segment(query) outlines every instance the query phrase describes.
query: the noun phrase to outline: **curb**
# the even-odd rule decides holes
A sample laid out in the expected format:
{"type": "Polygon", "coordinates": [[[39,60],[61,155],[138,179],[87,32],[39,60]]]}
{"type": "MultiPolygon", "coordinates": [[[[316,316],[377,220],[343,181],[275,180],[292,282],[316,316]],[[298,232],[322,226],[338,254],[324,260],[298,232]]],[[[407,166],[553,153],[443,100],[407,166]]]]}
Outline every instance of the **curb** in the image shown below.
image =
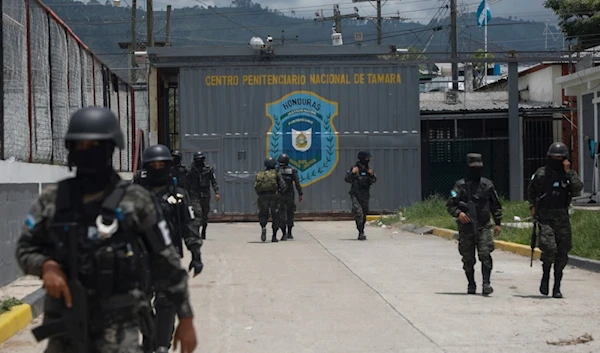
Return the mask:
{"type": "Polygon", "coordinates": [[[0,344],[2,344],[24,328],[28,326],[31,321],[42,313],[45,295],[45,291],[42,287],[20,300],[25,304],[18,305],[13,307],[7,312],[0,314],[0,344]]]}
{"type": "MultiPolygon", "coordinates": [[[[458,232],[453,230],[428,226],[420,227],[410,224],[406,224],[399,227],[401,230],[418,234],[431,234],[451,240],[458,239],[458,232]]],[[[505,251],[528,257],[531,257],[531,248],[526,245],[515,243],[498,240],[494,240],[495,245],[495,249],[499,249],[505,251]]],[[[600,261],[569,255],[568,265],[593,272],[600,272],[600,261]]],[[[541,255],[541,250],[536,247],[534,251],[534,259],[539,260],[541,255]]]]}
{"type": "Polygon", "coordinates": [[[367,215],[366,218],[367,221],[371,221],[378,220],[382,218],[382,216],[376,215],[367,215]]]}

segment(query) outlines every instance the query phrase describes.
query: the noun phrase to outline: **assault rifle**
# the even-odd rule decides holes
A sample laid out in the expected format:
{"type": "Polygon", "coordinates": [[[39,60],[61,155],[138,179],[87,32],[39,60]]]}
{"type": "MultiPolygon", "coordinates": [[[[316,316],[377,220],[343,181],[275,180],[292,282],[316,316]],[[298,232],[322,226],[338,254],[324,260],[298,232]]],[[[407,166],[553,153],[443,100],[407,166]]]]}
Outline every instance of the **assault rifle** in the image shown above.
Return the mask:
{"type": "Polygon", "coordinates": [[[474,234],[477,234],[478,230],[477,214],[475,202],[472,200],[472,196],[470,184],[468,184],[467,187],[468,198],[468,202],[466,203],[463,201],[459,201],[458,207],[464,212],[467,213],[468,217],[470,218],[473,229],[474,234]]]}
{"type": "Polygon", "coordinates": [[[530,267],[532,267],[535,247],[536,247],[537,243],[537,228],[539,228],[538,217],[538,208],[539,202],[542,198],[546,196],[546,194],[544,194],[540,197],[535,199],[534,202],[534,210],[535,212],[533,216],[533,230],[532,230],[530,246],[531,248],[530,267]]]}
{"type": "Polygon", "coordinates": [[[62,310],[62,318],[46,322],[31,331],[38,342],[44,339],[60,335],[67,335],[75,352],[79,352],[86,353],[91,351],[89,332],[89,323],[87,291],[78,278],[78,255],[77,246],[78,232],[80,228],[77,223],[62,223],[52,225],[60,228],[64,227],[68,232],[68,249],[66,253],[69,261],[69,275],[68,284],[72,297],[72,307],[68,309],[65,305],[62,310]]]}

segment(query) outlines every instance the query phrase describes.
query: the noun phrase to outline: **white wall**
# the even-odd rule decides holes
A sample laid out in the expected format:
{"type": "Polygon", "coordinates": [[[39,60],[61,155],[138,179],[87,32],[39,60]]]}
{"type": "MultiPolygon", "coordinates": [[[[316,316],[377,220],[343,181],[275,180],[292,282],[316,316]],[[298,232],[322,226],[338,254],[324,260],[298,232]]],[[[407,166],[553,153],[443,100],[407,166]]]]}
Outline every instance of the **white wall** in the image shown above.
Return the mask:
{"type": "Polygon", "coordinates": [[[529,92],[527,99],[528,101],[553,103],[556,105],[562,105],[562,96],[560,86],[554,84],[554,78],[561,76],[562,72],[561,65],[553,65],[520,77],[518,85],[520,91],[524,90],[528,88],[529,92]]]}
{"type": "MultiPolygon", "coordinates": [[[[68,167],[62,166],[52,165],[6,161],[0,159],[0,184],[50,183],[53,183],[70,176],[74,175],[74,170],[70,173],[68,167]]],[[[129,172],[119,173],[122,179],[131,179],[133,174],[129,172]]]]}

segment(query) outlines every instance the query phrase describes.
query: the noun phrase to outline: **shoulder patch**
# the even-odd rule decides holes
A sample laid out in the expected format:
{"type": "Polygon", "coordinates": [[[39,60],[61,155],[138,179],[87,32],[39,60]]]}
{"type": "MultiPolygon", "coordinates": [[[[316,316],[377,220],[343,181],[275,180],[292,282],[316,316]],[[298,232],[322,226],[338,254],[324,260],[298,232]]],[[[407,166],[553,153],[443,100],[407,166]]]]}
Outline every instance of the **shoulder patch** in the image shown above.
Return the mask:
{"type": "Polygon", "coordinates": [[[450,194],[452,198],[453,197],[456,197],[458,195],[456,191],[455,190],[451,190],[450,194]]]}
{"type": "Polygon", "coordinates": [[[25,223],[31,231],[35,226],[36,224],[36,221],[33,215],[31,213],[26,217],[25,222],[25,223]]]}

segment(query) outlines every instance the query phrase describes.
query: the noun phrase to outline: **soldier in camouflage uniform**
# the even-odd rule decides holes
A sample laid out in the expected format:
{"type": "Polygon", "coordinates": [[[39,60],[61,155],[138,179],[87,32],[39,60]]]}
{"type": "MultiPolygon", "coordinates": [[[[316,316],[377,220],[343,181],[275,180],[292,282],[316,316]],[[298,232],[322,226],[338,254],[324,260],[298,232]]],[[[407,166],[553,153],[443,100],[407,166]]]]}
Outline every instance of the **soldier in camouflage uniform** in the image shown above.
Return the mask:
{"type": "Polygon", "coordinates": [[[172,168],[173,176],[177,178],[177,186],[187,190],[186,186],[187,178],[187,174],[188,172],[187,167],[181,164],[182,160],[182,155],[179,150],[175,150],[171,153],[173,160],[173,166],[172,168]]]}
{"type": "Polygon", "coordinates": [[[208,219],[208,215],[210,211],[210,187],[212,187],[215,193],[215,201],[220,201],[219,186],[212,167],[205,164],[205,157],[202,152],[196,152],[193,157],[193,163],[188,172],[186,185],[191,197],[193,209],[197,217],[194,224],[198,228],[202,226],[201,238],[206,240],[206,231],[208,219]]]}
{"type": "Polygon", "coordinates": [[[283,234],[281,240],[285,241],[288,239],[293,239],[292,230],[294,223],[294,213],[296,209],[294,185],[299,196],[299,202],[302,202],[303,198],[303,194],[299,179],[298,172],[296,169],[289,166],[289,156],[283,152],[278,158],[279,167],[278,170],[286,183],[286,191],[281,195],[280,214],[281,229],[283,234]]]}
{"type": "Polygon", "coordinates": [[[446,205],[448,213],[457,219],[459,234],[459,252],[462,257],[463,266],[468,282],[468,294],[476,294],[476,285],[474,277],[474,266],[476,262],[475,253],[476,249],[482,268],[483,286],[482,295],[488,295],[492,293],[493,289],[490,283],[490,278],[493,265],[491,254],[495,247],[491,229],[494,227],[494,236],[498,236],[501,230],[502,208],[496,191],[492,181],[481,176],[483,164],[481,154],[471,153],[467,155],[468,172],[467,177],[456,182],[446,205]],[[468,204],[471,200],[475,214],[470,213],[468,204]],[[490,215],[494,219],[495,227],[490,220],[490,215]]]}
{"type": "Polygon", "coordinates": [[[277,232],[280,226],[280,195],[286,191],[286,184],[282,176],[276,169],[276,162],[271,156],[264,161],[265,170],[257,173],[255,184],[255,190],[258,196],[258,204],[259,212],[258,216],[261,227],[261,240],[266,242],[266,227],[270,213],[272,220],[272,230],[273,228],[272,242],[278,242],[277,236],[277,232]]]}
{"type": "Polygon", "coordinates": [[[369,165],[371,154],[365,151],[358,152],[358,161],[352,168],[347,171],[345,178],[345,182],[352,184],[349,193],[351,197],[352,207],[352,212],[354,216],[358,233],[358,240],[366,240],[364,229],[366,221],[366,217],[369,211],[370,188],[372,184],[376,183],[377,178],[373,170],[369,165]]]}
{"type": "Polygon", "coordinates": [[[554,298],[562,298],[561,288],[561,282],[563,275],[563,271],[568,262],[568,254],[572,247],[572,238],[571,227],[568,210],[572,197],[579,196],[583,188],[583,184],[575,171],[570,168],[570,163],[568,159],[568,148],[564,143],[556,142],[551,145],[547,153],[547,166],[540,167],[532,176],[528,188],[528,199],[533,217],[537,219],[540,228],[539,237],[539,247],[542,252],[541,257],[543,272],[539,290],[542,295],[549,295],[550,270],[554,263],[554,285],[552,294],[554,298]]]}
{"type": "Polygon", "coordinates": [[[114,147],[124,148],[124,138],[116,117],[110,110],[100,107],[87,107],[79,110],[72,115],[65,138],[69,165],[77,168],[76,176],[47,187],[33,204],[23,226],[16,250],[17,261],[25,274],[41,277],[46,292],[43,328],[48,333],[38,338],[50,337],[45,353],[75,353],[84,352],[113,353],[140,353],[139,332],[151,333],[143,328],[150,327],[148,317],[148,301],[143,292],[146,288],[138,268],[149,266],[157,290],[163,291],[176,308],[180,322],[175,334],[175,345],[181,343],[183,351],[191,353],[197,347],[193,323],[193,312],[188,298],[187,273],[180,265],[180,259],[172,243],[167,225],[148,191],[141,187],[121,180],[111,164],[114,147]],[[63,316],[65,307],[84,305],[86,300],[87,306],[72,314],[87,317],[90,327],[66,325],[73,330],[81,330],[51,336],[49,322],[67,318],[63,316]],[[78,288],[71,280],[79,280],[84,289],[71,292],[78,288]],[[89,347],[80,342],[86,335],[89,339],[89,347]],[[152,259],[151,263],[145,263],[149,255],[152,259]]]}
{"type": "MultiPolygon", "coordinates": [[[[166,146],[158,144],[148,147],[143,154],[143,166],[147,173],[148,188],[161,209],[170,231],[173,243],[180,257],[183,257],[183,241],[192,255],[192,259],[189,265],[189,270],[194,269],[194,277],[201,273],[203,266],[200,249],[203,243],[198,232],[198,228],[194,227],[192,223],[194,216],[193,212],[188,204],[188,197],[186,191],[174,184],[175,180],[171,177],[173,160],[171,153],[166,146]]],[[[161,292],[155,292],[154,304],[155,312],[155,334],[153,338],[156,353],[166,353],[169,349],[174,327],[176,313],[175,308],[170,302],[165,294],[161,292]]],[[[150,342],[146,341],[144,346],[149,348],[150,342]]],[[[152,296],[152,287],[149,291],[152,296]]]]}

